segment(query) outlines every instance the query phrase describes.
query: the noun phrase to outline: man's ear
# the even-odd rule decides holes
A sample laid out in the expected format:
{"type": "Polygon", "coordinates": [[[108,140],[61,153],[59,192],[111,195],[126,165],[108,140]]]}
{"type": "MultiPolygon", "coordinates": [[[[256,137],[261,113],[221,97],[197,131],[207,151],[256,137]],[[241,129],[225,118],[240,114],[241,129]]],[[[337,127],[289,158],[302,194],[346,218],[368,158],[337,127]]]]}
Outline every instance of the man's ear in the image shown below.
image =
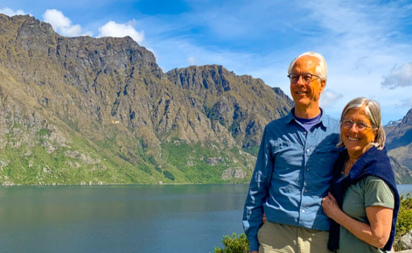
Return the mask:
{"type": "Polygon", "coordinates": [[[326,80],[321,79],[320,86],[321,84],[320,94],[322,94],[325,88],[326,84],[326,80]]]}

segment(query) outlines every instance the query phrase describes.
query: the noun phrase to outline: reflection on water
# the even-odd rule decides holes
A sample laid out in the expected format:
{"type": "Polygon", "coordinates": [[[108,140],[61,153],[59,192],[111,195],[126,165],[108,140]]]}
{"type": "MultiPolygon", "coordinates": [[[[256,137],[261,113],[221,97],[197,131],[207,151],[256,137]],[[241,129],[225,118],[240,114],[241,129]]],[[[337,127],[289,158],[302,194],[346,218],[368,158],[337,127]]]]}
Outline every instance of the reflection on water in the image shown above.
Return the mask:
{"type": "Polygon", "coordinates": [[[133,185],[135,186],[97,186],[93,187],[79,186],[55,187],[12,187],[0,188],[0,225],[0,252],[178,252],[210,252],[216,246],[220,246],[223,235],[242,232],[241,222],[242,210],[247,190],[247,185],[184,185],[150,186],[133,185]]]}

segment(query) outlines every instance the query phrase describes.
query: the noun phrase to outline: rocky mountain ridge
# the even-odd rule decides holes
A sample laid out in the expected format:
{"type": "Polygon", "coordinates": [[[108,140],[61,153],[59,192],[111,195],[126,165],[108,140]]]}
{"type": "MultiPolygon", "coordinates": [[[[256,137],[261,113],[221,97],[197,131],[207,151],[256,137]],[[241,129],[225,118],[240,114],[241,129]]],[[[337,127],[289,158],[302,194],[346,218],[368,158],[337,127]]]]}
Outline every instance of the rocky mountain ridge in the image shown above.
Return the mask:
{"type": "Polygon", "coordinates": [[[0,99],[0,167],[0,182],[6,185],[21,184],[98,184],[121,183],[187,183],[244,182],[251,173],[259,140],[263,128],[269,121],[285,114],[293,106],[290,100],[280,89],[268,87],[262,80],[246,76],[238,76],[222,67],[215,65],[175,69],[165,73],[159,68],[152,53],[136,43],[130,38],[96,38],[86,37],[66,38],[55,33],[49,24],[41,22],[30,16],[0,16],[0,99]]]}
{"type": "MultiPolygon", "coordinates": [[[[109,184],[142,183],[233,183],[248,182],[253,168],[263,128],[270,121],[287,114],[294,104],[281,89],[268,87],[262,80],[245,75],[239,76],[220,65],[195,66],[163,72],[157,64],[153,54],[129,38],[98,38],[84,37],[66,38],[55,33],[50,25],[29,16],[16,16],[10,17],[0,14],[0,182],[4,185],[29,184],[109,184]]],[[[393,164],[399,178],[406,178],[408,170],[395,158],[393,164]]]]}
{"type": "MultiPolygon", "coordinates": [[[[388,154],[395,159],[401,164],[406,167],[412,169],[412,109],[410,109],[402,120],[398,124],[389,127],[385,127],[386,135],[387,133],[387,138],[386,145],[389,151],[388,154]]],[[[412,179],[412,172],[410,176],[412,179]]]]}

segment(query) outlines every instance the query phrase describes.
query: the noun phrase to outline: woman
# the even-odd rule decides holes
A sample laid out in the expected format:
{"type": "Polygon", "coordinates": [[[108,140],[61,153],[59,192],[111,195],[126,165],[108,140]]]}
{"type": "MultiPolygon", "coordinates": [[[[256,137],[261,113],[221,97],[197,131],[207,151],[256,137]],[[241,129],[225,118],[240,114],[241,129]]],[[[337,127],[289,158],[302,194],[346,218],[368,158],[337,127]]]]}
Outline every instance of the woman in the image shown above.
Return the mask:
{"type": "Polygon", "coordinates": [[[391,252],[395,231],[396,221],[399,208],[399,195],[397,191],[393,172],[384,146],[385,140],[385,133],[381,123],[381,117],[380,108],[376,101],[363,98],[356,98],[348,103],[341,114],[341,140],[337,145],[346,148],[334,166],[340,177],[332,187],[332,192],[323,198],[322,205],[324,213],[332,219],[331,224],[328,247],[331,250],[354,253],[359,252],[391,252]]]}

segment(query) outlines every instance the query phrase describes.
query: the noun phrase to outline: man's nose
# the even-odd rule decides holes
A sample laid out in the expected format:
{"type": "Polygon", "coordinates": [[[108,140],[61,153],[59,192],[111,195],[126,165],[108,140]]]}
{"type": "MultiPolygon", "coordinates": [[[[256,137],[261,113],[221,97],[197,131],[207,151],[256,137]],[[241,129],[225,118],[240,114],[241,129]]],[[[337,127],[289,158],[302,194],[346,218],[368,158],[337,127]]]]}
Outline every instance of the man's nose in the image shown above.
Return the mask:
{"type": "Polygon", "coordinates": [[[301,75],[298,76],[297,84],[304,85],[305,84],[303,78],[303,76],[301,75]]]}

